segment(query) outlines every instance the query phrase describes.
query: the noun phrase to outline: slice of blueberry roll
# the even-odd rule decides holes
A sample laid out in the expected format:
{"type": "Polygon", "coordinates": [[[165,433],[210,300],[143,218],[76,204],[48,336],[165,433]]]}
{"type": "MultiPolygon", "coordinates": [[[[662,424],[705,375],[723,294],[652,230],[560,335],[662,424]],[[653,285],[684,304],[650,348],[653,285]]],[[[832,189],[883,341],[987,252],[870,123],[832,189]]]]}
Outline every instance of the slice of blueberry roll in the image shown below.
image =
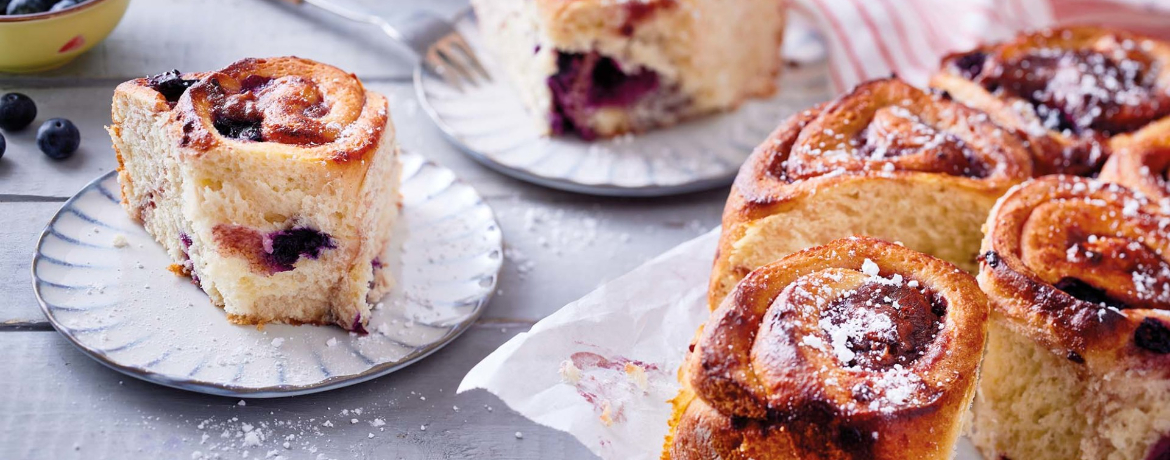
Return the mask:
{"type": "Polygon", "coordinates": [[[110,132],[119,162],[119,176],[125,209],[165,247],[174,262],[171,270],[190,277],[235,324],[336,324],[348,330],[364,331],[370,315],[370,304],[387,292],[393,283],[378,258],[387,247],[400,204],[398,148],[385,97],[366,89],[355,76],[329,65],[293,57],[264,59],[245,59],[213,72],[182,74],[176,71],[122,83],[115,91],[110,132]]]}

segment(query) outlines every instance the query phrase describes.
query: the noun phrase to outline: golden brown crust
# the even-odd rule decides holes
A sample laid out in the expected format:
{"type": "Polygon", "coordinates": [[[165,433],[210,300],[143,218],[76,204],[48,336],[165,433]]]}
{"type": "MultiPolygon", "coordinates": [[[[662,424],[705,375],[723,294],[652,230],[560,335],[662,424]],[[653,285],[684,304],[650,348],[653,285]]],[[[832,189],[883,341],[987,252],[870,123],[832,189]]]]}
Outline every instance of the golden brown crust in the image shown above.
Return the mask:
{"type": "MultiPolygon", "coordinates": [[[[270,323],[270,320],[257,318],[252,316],[233,314],[226,314],[228,321],[237,325],[252,325],[257,326],[257,329],[263,330],[264,326],[270,323]]],[[[329,326],[337,323],[331,318],[319,321],[303,321],[295,319],[286,318],[281,320],[281,323],[296,326],[308,325],[317,326],[329,326]]]]}
{"type": "MultiPolygon", "coordinates": [[[[758,147],[740,169],[723,214],[721,238],[712,275],[709,303],[714,310],[733,285],[726,280],[738,280],[754,268],[734,263],[729,256],[752,222],[789,211],[817,195],[817,191],[864,181],[897,183],[912,187],[961,190],[970,195],[985,197],[988,207],[1009,188],[1033,175],[1030,156],[1021,141],[990,121],[984,113],[921,91],[895,78],[865,82],[837,100],[808,109],[789,118],[758,147]]],[[[977,248],[971,247],[972,258],[977,248]]]]}
{"type": "Polygon", "coordinates": [[[970,402],[987,330],[988,306],[973,277],[947,262],[875,238],[847,238],[791,255],[750,273],[710,318],[683,367],[684,392],[676,401],[677,421],[672,431],[671,459],[710,458],[739,459],[949,458],[959,427],[959,416],[970,402]]]}
{"type": "Polygon", "coordinates": [[[1135,133],[1115,138],[1111,144],[1113,153],[1101,172],[1100,180],[1120,184],[1144,195],[1152,201],[1159,202],[1170,199],[1170,118],[1152,124],[1135,133]]]}
{"type": "Polygon", "coordinates": [[[863,83],[844,96],[795,115],[779,127],[749,158],[736,178],[735,187],[745,205],[738,211],[752,217],[773,214],[773,207],[804,192],[790,184],[816,178],[862,175],[898,176],[919,173],[931,173],[966,182],[1005,187],[1031,175],[1030,165],[1020,153],[1023,147],[1014,139],[1002,136],[1002,129],[988,121],[983,113],[926,93],[896,79],[884,79],[863,83]]]}
{"type": "Polygon", "coordinates": [[[1170,376],[1170,213],[1121,186],[1069,176],[1047,176],[1021,185],[1002,197],[986,223],[979,283],[990,298],[997,318],[1003,318],[1009,327],[1050,349],[1053,353],[1102,371],[1115,368],[1154,370],[1170,376]]]}
{"type": "Polygon", "coordinates": [[[591,10],[608,11],[609,23],[613,24],[618,32],[624,35],[631,35],[631,28],[639,22],[648,18],[659,11],[674,8],[687,0],[638,0],[623,2],[615,2],[607,0],[537,0],[538,7],[545,24],[561,24],[578,12],[591,10]]]}
{"type": "MultiPolygon", "coordinates": [[[[377,149],[389,116],[385,98],[376,93],[367,92],[357,77],[332,66],[296,57],[279,57],[263,59],[248,58],[235,62],[220,70],[198,75],[198,79],[179,99],[174,108],[175,120],[182,132],[178,137],[182,145],[195,154],[208,151],[223,142],[242,150],[261,143],[265,148],[310,161],[329,160],[336,163],[346,163],[365,159],[377,149]]],[[[140,80],[126,84],[145,85],[140,80]]],[[[166,100],[158,95],[161,104],[166,100]]]]}
{"type": "Polygon", "coordinates": [[[1011,41],[944,57],[940,72],[931,80],[931,86],[945,91],[959,101],[987,112],[1000,124],[1015,131],[1028,142],[1037,160],[1037,175],[1057,174],[1094,175],[1109,155],[1108,138],[1136,130],[1153,121],[1170,115],[1170,44],[1132,33],[1088,26],[1075,26],[1022,33],[1011,41]]]}

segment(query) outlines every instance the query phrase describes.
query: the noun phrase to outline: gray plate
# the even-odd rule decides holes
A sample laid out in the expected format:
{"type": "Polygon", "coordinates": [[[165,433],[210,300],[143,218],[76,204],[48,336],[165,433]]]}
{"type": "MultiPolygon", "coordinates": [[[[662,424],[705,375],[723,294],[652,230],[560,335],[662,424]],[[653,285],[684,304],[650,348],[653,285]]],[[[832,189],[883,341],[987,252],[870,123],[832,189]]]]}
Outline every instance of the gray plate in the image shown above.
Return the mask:
{"type": "Polygon", "coordinates": [[[121,208],[118,182],[114,172],[99,177],[66,203],[42,233],[32,264],[34,289],[45,315],[58,331],[89,356],[124,374],[167,386],[217,395],[256,398],[300,395],[351,385],[396,371],[424,357],[453,340],[475,321],[494,292],[502,260],[502,235],[492,211],[472,188],[458,179],[454,173],[415,154],[403,154],[403,209],[390,251],[381,260],[391,260],[397,286],[372,313],[369,336],[358,336],[334,327],[268,325],[263,329],[229,324],[222,309],[214,307],[200,289],[165,269],[172,262],[163,249],[121,208]],[[119,248],[112,243],[120,234],[129,244],[119,248]]]}
{"type": "MultiPolygon", "coordinates": [[[[493,77],[492,83],[459,90],[418,66],[413,78],[421,105],[450,141],[479,162],[503,174],[544,186],[578,193],[611,196],[664,196],[705,190],[729,184],[747,155],[788,115],[831,97],[826,64],[821,58],[822,46],[810,29],[790,28],[786,42],[806,49],[814,62],[783,71],[779,93],[770,99],[748,101],[735,111],[701,118],[672,127],[633,136],[587,143],[572,137],[550,138],[541,134],[534,116],[526,110],[506,77],[483,47],[473,14],[468,10],[457,19],[455,26],[475,50],[493,77]]],[[[786,48],[786,55],[801,55],[786,48]]]]}

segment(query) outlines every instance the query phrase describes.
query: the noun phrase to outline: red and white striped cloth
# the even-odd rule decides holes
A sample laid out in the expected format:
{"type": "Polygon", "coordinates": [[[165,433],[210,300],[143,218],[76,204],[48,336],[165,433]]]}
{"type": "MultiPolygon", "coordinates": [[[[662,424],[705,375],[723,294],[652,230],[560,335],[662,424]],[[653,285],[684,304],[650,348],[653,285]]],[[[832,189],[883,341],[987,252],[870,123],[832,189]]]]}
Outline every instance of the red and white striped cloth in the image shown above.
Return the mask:
{"type": "Polygon", "coordinates": [[[794,0],[795,11],[815,24],[825,39],[830,63],[830,74],[834,87],[840,92],[862,81],[896,74],[914,84],[924,85],[937,69],[940,58],[947,53],[970,49],[978,45],[1011,38],[1016,32],[1066,24],[1094,24],[1120,28],[1170,40],[1170,0],[794,0]]]}

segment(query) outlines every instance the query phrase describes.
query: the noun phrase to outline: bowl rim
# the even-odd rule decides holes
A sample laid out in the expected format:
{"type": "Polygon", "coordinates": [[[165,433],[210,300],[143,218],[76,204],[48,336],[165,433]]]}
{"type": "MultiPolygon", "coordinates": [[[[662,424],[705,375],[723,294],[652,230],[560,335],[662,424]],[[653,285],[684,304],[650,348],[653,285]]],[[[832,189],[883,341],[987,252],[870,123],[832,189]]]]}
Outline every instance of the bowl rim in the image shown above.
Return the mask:
{"type": "Polygon", "coordinates": [[[109,0],[86,0],[81,3],[64,9],[60,11],[18,15],[6,15],[0,14],[0,23],[10,23],[34,21],[38,20],[47,19],[70,14],[84,10],[105,2],[109,0]]]}

